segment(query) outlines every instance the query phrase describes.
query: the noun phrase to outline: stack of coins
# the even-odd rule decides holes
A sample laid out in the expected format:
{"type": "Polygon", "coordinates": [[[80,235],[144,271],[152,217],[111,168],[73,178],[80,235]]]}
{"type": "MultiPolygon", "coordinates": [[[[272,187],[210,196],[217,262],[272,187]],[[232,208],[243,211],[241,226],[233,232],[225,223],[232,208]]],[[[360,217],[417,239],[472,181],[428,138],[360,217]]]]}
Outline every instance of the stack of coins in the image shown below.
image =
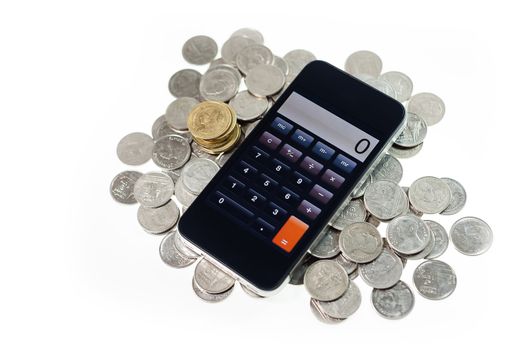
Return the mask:
{"type": "Polygon", "coordinates": [[[205,152],[212,154],[218,154],[232,150],[240,140],[241,134],[241,129],[236,120],[236,113],[229,105],[222,102],[214,101],[203,101],[195,106],[190,112],[188,119],[188,128],[192,136],[193,140],[199,144],[205,152]]]}
{"type": "MultiPolygon", "coordinates": [[[[467,195],[464,187],[455,179],[425,176],[415,180],[408,186],[401,186],[403,168],[400,159],[412,157],[419,153],[428,134],[428,128],[442,120],[446,109],[443,101],[434,94],[426,92],[413,94],[413,83],[406,74],[396,71],[382,72],[382,61],[376,53],[362,50],[351,53],[343,67],[350,74],[404,104],[407,111],[407,125],[388,152],[375,164],[370,176],[364,179],[336,212],[306,256],[291,272],[289,284],[303,285],[310,296],[310,309],[322,322],[337,323],[349,317],[361,306],[362,294],[354,280],[359,277],[370,290],[373,308],[383,317],[393,320],[408,316],[416,302],[410,285],[400,279],[409,261],[422,261],[413,271],[413,286],[423,298],[439,300],[450,296],[456,288],[457,277],[452,267],[445,262],[437,260],[448,248],[450,240],[458,252],[470,256],[483,254],[491,247],[493,234],[489,225],[479,218],[469,216],[457,219],[448,232],[439,222],[422,217],[429,215],[456,215],[465,207],[467,195]]],[[[210,63],[204,74],[192,69],[180,69],[169,79],[169,92],[177,99],[170,103],[164,115],[156,119],[152,127],[152,136],[142,133],[131,133],[120,141],[117,148],[118,159],[130,166],[139,166],[151,160],[161,171],[140,172],[132,170],[121,171],[112,181],[110,191],[113,198],[123,204],[140,203],[136,217],[145,232],[164,236],[159,248],[162,261],[172,268],[183,268],[197,262],[192,283],[193,290],[198,297],[209,302],[222,301],[232,294],[236,281],[232,276],[185,245],[177,229],[178,219],[258,122],[305,65],[316,57],[307,50],[295,49],[279,58],[263,45],[263,37],[258,30],[243,28],[234,32],[221,48],[221,58],[215,58],[219,48],[213,39],[202,35],[191,38],[183,45],[182,54],[187,62],[199,65],[210,63]],[[244,77],[245,90],[238,91],[244,77]]],[[[261,298],[258,292],[242,284],[242,290],[252,297],[261,298]]]]}

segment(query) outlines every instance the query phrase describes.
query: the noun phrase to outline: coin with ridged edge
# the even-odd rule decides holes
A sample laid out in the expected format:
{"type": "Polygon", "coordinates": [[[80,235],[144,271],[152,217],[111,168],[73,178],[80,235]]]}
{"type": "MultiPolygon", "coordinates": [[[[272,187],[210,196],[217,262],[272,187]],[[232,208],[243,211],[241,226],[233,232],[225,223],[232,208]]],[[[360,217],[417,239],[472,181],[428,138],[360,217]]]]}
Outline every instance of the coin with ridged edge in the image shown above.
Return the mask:
{"type": "Polygon", "coordinates": [[[372,224],[365,222],[356,222],[344,227],[339,238],[339,245],[343,255],[350,260],[357,263],[366,263],[376,259],[381,252],[383,247],[383,242],[379,232],[372,224]]]}
{"type": "Polygon", "coordinates": [[[138,203],[133,194],[135,182],[144,174],[136,171],[123,171],[115,176],[111,182],[110,189],[111,196],[118,202],[124,204],[131,204],[138,203]]]}
{"type": "Polygon", "coordinates": [[[456,221],[452,226],[450,230],[450,237],[453,244],[458,251],[466,255],[479,255],[487,251],[491,247],[493,239],[493,233],[489,225],[481,219],[474,217],[465,217],[456,221]]]}
{"type": "Polygon", "coordinates": [[[438,260],[426,260],[419,265],[414,271],[413,276],[413,281],[418,292],[424,297],[428,299],[435,300],[443,299],[452,294],[456,287],[457,281],[456,275],[450,265],[438,260]]]}
{"type": "Polygon", "coordinates": [[[310,265],[304,275],[304,283],[307,290],[312,298],[322,301],[329,301],[334,300],[342,296],[348,288],[349,282],[349,278],[346,272],[341,265],[331,260],[320,260],[310,265]]]}
{"type": "Polygon", "coordinates": [[[371,296],[373,305],[376,311],[382,316],[388,319],[395,320],[406,317],[410,313],[414,306],[415,299],[414,298],[414,294],[406,283],[402,281],[398,281],[394,286],[386,289],[373,289],[371,296]]]}

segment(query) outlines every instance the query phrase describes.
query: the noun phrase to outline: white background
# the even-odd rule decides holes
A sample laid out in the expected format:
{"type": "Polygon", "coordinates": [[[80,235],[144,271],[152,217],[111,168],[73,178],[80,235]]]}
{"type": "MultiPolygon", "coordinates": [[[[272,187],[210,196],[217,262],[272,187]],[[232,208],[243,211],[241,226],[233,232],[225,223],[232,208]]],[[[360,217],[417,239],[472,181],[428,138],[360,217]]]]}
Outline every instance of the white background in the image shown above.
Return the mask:
{"type": "MultiPolygon", "coordinates": [[[[64,349],[257,348],[389,348],[422,349],[519,347],[524,329],[524,195],[522,164],[524,143],[524,31],[524,11],[506,1],[493,2],[401,1],[292,2],[280,1],[169,1],[165,2],[107,1],[3,1],[0,6],[0,147],[2,155],[0,241],[0,349],[64,349]],[[363,302],[357,313],[338,326],[319,323],[311,313],[305,288],[289,286],[278,296],[260,301],[245,295],[239,287],[221,304],[206,304],[195,296],[190,286],[194,267],[179,271],[163,265],[157,253],[161,238],[143,233],[135,218],[137,207],[117,205],[107,192],[111,178],[126,167],[117,158],[114,150],[121,136],[134,131],[149,132],[152,124],[172,100],[167,90],[168,77],[175,71],[189,66],[180,55],[183,42],[195,34],[211,35],[221,45],[235,29],[248,26],[261,30],[270,49],[279,55],[301,47],[340,67],[351,52],[365,48],[377,52],[384,61],[384,70],[402,70],[414,80],[414,92],[430,91],[444,98],[447,113],[440,124],[430,127],[423,151],[414,159],[404,160],[404,186],[423,175],[446,176],[458,179],[468,190],[468,202],[463,212],[453,217],[431,216],[447,228],[462,215],[480,216],[493,227],[495,240],[490,252],[473,258],[459,254],[452,246],[442,259],[452,265],[458,276],[457,290],[445,301],[429,301],[417,295],[415,309],[401,321],[386,321],[376,314],[370,303],[370,289],[360,281],[363,302]]],[[[415,262],[410,262],[402,278],[410,284],[415,262]]],[[[151,162],[138,170],[155,170],[151,162]]]]}

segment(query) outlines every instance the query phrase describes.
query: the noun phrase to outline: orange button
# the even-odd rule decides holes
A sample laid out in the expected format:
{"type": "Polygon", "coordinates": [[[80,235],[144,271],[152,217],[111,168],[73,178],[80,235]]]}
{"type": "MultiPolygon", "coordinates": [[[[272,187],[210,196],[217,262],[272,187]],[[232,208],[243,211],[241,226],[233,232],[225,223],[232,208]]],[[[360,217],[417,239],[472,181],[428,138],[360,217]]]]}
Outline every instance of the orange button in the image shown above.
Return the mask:
{"type": "Polygon", "coordinates": [[[290,216],[285,223],[274,237],[272,242],[286,251],[290,252],[300,239],[307,230],[309,226],[294,216],[290,216]]]}

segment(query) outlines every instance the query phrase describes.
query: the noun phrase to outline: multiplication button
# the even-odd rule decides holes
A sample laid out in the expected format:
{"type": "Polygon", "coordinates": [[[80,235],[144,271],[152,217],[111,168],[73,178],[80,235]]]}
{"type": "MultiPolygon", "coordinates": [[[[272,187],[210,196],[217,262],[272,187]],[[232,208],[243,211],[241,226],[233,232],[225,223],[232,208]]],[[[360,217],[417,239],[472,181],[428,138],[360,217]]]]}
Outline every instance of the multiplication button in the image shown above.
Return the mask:
{"type": "Polygon", "coordinates": [[[321,177],[321,180],[328,185],[335,189],[337,189],[342,185],[345,180],[345,178],[344,178],[330,169],[327,169],[323,174],[321,177]]]}

